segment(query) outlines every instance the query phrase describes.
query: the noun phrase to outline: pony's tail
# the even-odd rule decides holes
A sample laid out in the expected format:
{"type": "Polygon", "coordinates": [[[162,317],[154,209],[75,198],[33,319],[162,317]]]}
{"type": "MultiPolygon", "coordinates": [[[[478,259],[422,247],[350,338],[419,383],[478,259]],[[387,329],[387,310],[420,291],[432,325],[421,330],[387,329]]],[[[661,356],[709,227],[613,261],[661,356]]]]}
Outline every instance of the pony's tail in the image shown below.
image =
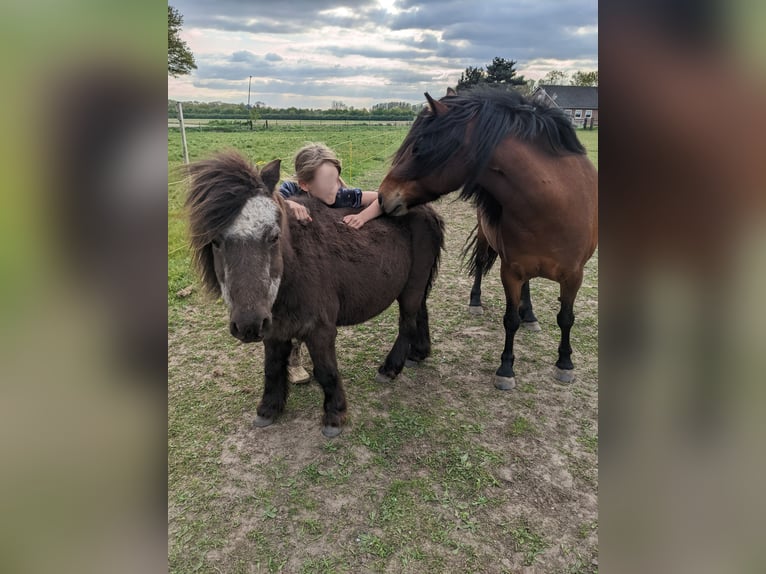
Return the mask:
{"type": "Polygon", "coordinates": [[[432,210],[433,218],[428,218],[432,228],[430,236],[434,238],[434,249],[436,249],[436,256],[429,275],[425,293],[424,302],[429,295],[433,284],[437,277],[439,269],[442,251],[444,250],[445,238],[445,222],[436,212],[432,210]]]}
{"type": "Polygon", "coordinates": [[[479,274],[483,277],[486,276],[493,266],[497,258],[497,252],[485,241],[480,242],[478,232],[478,223],[473,229],[466,240],[461,253],[465,265],[468,258],[467,268],[470,276],[475,277],[479,274]]]}

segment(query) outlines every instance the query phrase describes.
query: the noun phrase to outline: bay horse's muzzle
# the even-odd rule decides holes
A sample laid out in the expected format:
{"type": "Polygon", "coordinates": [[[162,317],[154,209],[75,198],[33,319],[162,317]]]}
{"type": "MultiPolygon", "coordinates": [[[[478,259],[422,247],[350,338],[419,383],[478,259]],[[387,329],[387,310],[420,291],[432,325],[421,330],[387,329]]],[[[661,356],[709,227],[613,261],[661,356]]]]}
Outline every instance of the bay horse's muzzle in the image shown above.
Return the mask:
{"type": "Polygon", "coordinates": [[[407,207],[404,201],[400,190],[397,189],[392,192],[385,195],[385,196],[379,193],[378,198],[382,211],[388,215],[399,216],[403,215],[407,213],[407,207]]]}
{"type": "Polygon", "coordinates": [[[233,312],[230,319],[230,334],[245,343],[258,342],[262,341],[265,335],[267,335],[271,325],[271,318],[270,314],[266,314],[254,312],[249,313],[233,312]]]}

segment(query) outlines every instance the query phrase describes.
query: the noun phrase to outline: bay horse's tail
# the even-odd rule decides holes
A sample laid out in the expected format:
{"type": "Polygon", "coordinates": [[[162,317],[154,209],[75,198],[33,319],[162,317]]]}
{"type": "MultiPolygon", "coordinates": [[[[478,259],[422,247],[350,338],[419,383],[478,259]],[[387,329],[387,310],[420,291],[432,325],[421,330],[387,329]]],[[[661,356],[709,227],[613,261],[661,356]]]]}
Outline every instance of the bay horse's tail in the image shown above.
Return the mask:
{"type": "Polygon", "coordinates": [[[480,239],[479,227],[478,222],[467,238],[462,250],[461,254],[464,260],[464,265],[466,265],[465,259],[468,258],[467,264],[469,275],[475,277],[479,274],[483,277],[486,276],[493,266],[497,258],[498,254],[495,250],[490,247],[486,240],[480,239]]]}

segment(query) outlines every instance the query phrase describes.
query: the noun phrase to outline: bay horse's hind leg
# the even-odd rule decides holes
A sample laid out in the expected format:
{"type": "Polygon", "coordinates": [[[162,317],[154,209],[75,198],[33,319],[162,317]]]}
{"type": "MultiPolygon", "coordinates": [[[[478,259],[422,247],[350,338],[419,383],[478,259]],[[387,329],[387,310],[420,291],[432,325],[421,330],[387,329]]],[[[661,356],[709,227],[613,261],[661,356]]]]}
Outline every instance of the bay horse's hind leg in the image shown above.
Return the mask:
{"type": "Polygon", "coordinates": [[[572,349],[570,342],[570,332],[575,320],[573,308],[575,299],[581,285],[583,277],[582,270],[578,274],[567,276],[560,284],[560,295],[559,299],[561,303],[560,310],[557,316],[557,322],[561,330],[561,338],[558,350],[558,358],[554,371],[554,378],[563,383],[570,383],[574,381],[574,368],[571,358],[572,349]]]}
{"type": "Polygon", "coordinates": [[[283,412],[286,404],[289,388],[287,380],[287,369],[288,361],[292,348],[291,340],[285,341],[264,340],[265,353],[264,376],[264,391],[262,399],[257,408],[257,415],[253,422],[255,427],[264,427],[272,424],[276,416],[283,412]]]}
{"type": "Polygon", "coordinates": [[[470,314],[477,315],[482,315],[484,311],[481,301],[481,285],[483,276],[491,269],[497,257],[497,253],[492,249],[487,240],[479,216],[476,231],[476,235],[472,242],[469,243],[464,250],[464,257],[473,245],[473,251],[471,255],[470,272],[474,277],[474,282],[471,290],[468,310],[470,314]]]}
{"type": "Polygon", "coordinates": [[[484,312],[481,301],[481,289],[482,275],[478,268],[474,278],[474,282],[470,293],[470,297],[468,310],[471,315],[482,315],[484,312]]]}
{"type": "Polygon", "coordinates": [[[525,281],[522,286],[521,297],[521,302],[519,310],[521,321],[521,326],[527,330],[534,332],[540,331],[541,329],[533,310],[531,298],[529,281],[525,281]]]}
{"type": "Polygon", "coordinates": [[[506,310],[503,321],[505,332],[505,343],[503,352],[501,356],[501,364],[493,378],[494,386],[501,390],[512,390],[516,385],[513,367],[515,358],[513,348],[515,334],[521,323],[519,312],[522,282],[503,261],[501,268],[501,275],[506,297],[506,310]]]}
{"type": "Polygon", "coordinates": [[[314,377],[321,387],[324,393],[324,409],[322,434],[329,438],[335,437],[341,433],[347,410],[345,392],[338,372],[335,345],[337,333],[337,328],[334,325],[315,329],[305,340],[314,366],[314,377]]]}

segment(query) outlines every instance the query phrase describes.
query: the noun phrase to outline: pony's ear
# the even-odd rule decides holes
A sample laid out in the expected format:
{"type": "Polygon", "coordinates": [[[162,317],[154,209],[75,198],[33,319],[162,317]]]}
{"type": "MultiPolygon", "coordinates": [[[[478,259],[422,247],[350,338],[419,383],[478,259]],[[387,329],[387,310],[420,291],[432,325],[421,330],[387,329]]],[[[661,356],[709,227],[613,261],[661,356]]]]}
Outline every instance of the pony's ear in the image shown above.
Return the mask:
{"type": "Polygon", "coordinates": [[[281,159],[275,159],[263,167],[260,173],[262,179],[267,188],[271,192],[273,192],[280,177],[280,173],[281,159]]]}
{"type": "Polygon", "coordinates": [[[446,96],[456,96],[457,94],[455,90],[453,88],[449,87],[447,89],[446,96]]]}
{"type": "Polygon", "coordinates": [[[447,113],[448,109],[446,105],[439,101],[433,99],[428,92],[425,92],[425,96],[428,102],[431,109],[432,113],[436,116],[447,113]]]}

